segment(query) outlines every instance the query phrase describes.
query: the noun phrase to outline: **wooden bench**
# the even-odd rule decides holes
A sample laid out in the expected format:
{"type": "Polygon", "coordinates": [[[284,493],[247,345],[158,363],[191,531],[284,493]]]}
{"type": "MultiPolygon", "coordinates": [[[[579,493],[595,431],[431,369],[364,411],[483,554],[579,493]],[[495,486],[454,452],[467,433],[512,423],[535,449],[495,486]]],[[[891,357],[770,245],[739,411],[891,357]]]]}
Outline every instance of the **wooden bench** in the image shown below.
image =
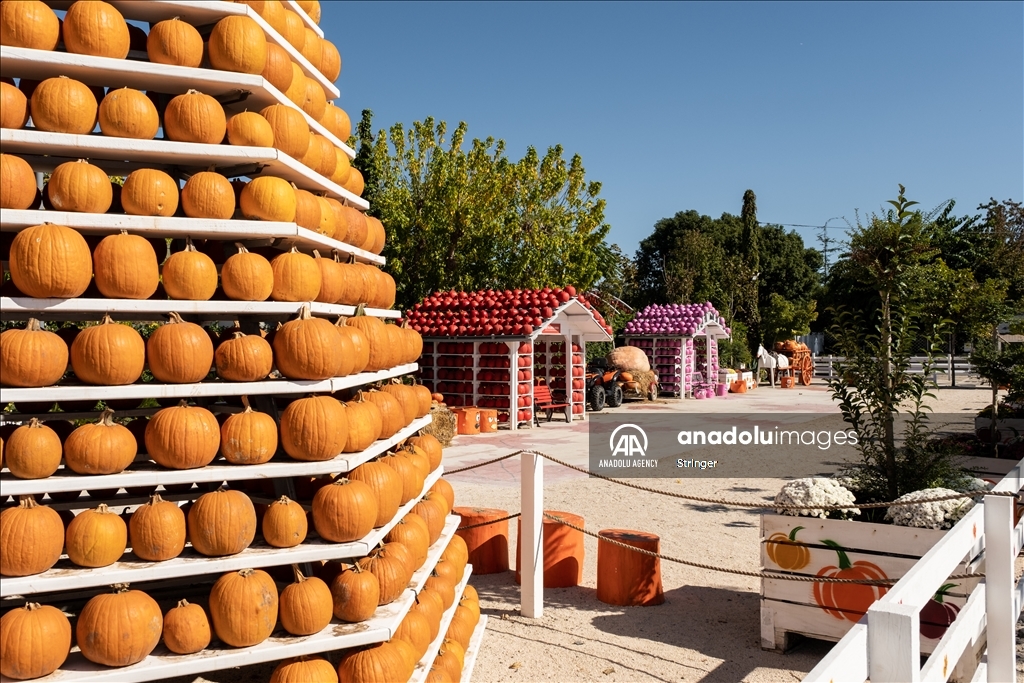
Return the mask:
{"type": "Polygon", "coordinates": [[[555,402],[551,394],[548,384],[536,384],[533,388],[533,393],[534,423],[539,427],[539,412],[543,410],[547,413],[547,421],[550,422],[555,409],[564,409],[565,417],[568,424],[571,420],[569,410],[571,406],[567,403],[561,403],[555,402]]]}

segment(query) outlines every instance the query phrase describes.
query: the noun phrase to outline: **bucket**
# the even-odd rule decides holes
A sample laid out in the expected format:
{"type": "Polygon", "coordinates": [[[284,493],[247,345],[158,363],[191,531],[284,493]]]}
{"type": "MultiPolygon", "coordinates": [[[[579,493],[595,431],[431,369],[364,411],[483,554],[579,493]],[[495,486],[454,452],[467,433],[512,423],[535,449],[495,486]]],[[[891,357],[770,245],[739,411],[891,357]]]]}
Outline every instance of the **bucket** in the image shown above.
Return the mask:
{"type": "Polygon", "coordinates": [[[459,409],[455,411],[457,419],[457,433],[465,435],[480,434],[480,413],[479,409],[472,407],[468,407],[459,409]]]}
{"type": "Polygon", "coordinates": [[[491,433],[497,431],[498,422],[496,409],[479,409],[479,428],[481,433],[491,433]]]}
{"type": "Polygon", "coordinates": [[[746,393],[748,389],[746,381],[741,379],[736,381],[731,384],[731,391],[735,393],[746,393]]]}
{"type": "Polygon", "coordinates": [[[785,389],[794,387],[795,381],[793,377],[786,376],[780,378],[780,386],[785,389]]]}
{"type": "Polygon", "coordinates": [[[728,395],[729,385],[725,383],[721,383],[717,385],[716,392],[717,396],[722,397],[728,395]]]}

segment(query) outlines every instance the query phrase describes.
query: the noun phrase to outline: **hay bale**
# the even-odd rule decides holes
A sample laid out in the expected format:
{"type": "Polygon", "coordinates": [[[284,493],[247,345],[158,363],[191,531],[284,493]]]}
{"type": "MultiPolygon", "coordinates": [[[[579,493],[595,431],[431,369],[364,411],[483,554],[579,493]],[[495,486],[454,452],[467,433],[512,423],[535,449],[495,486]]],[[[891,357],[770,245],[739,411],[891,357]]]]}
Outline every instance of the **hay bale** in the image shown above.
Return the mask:
{"type": "Polygon", "coordinates": [[[656,373],[650,370],[631,370],[634,381],[638,382],[641,395],[646,399],[649,395],[650,386],[657,381],[657,377],[656,373]]]}
{"type": "Polygon", "coordinates": [[[447,447],[451,442],[457,432],[457,419],[454,413],[449,410],[446,405],[434,402],[430,410],[431,419],[431,423],[422,429],[420,433],[432,435],[441,443],[442,447],[447,447]]]}

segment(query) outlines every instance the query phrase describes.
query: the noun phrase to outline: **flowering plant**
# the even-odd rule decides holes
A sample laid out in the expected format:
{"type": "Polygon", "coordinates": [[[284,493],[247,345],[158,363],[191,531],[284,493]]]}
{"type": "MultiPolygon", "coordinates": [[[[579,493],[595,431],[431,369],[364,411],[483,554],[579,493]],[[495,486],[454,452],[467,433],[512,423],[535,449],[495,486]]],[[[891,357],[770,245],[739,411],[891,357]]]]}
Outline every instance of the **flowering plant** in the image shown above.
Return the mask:
{"type": "MultiPolygon", "coordinates": [[[[889,507],[884,517],[895,525],[934,529],[949,529],[967,513],[975,505],[975,501],[969,498],[961,498],[942,501],[923,503],[914,505],[889,507]]],[[[909,502],[958,493],[948,488],[930,488],[909,493],[898,498],[896,502],[909,502]]],[[[983,481],[981,490],[988,490],[983,481]]]]}
{"type": "Polygon", "coordinates": [[[846,519],[853,515],[860,515],[860,510],[852,505],[855,501],[855,495],[837,480],[819,477],[799,479],[786,483],[775,497],[775,503],[779,505],[810,505],[819,504],[823,506],[842,505],[850,505],[851,507],[832,511],[821,509],[782,510],[781,513],[796,516],[814,516],[812,517],[846,519]]]}

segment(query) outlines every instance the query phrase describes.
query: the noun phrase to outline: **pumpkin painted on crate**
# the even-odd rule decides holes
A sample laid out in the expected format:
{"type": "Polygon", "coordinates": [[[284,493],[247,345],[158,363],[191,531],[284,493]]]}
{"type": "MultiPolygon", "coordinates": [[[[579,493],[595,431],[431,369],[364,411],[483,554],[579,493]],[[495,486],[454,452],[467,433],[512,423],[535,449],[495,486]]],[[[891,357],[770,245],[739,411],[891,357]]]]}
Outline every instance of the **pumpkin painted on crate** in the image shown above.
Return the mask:
{"type": "Polygon", "coordinates": [[[272,635],[278,616],[278,594],[273,579],[264,571],[257,569],[245,569],[225,574],[218,579],[210,593],[209,609],[214,632],[220,640],[234,647],[248,647],[264,641],[272,635]]]}
{"type": "Polygon", "coordinates": [[[55,564],[62,553],[64,540],[64,525],[59,514],[51,508],[37,503],[33,496],[21,496],[17,506],[4,508],[0,513],[0,576],[27,576],[45,572],[55,564]]]}
{"type": "Polygon", "coordinates": [[[134,436],[128,428],[113,421],[114,411],[108,409],[103,411],[98,422],[84,424],[75,429],[64,443],[64,453],[65,465],[75,473],[87,475],[117,474],[133,463],[138,451],[138,445],[134,436]]]}
{"type": "Polygon", "coordinates": [[[289,404],[281,414],[280,421],[281,443],[288,455],[297,460],[308,461],[323,461],[333,459],[341,453],[347,440],[348,426],[347,414],[343,405],[332,397],[319,395],[296,400],[289,404]]]}
{"type": "Polygon", "coordinates": [[[226,177],[211,170],[198,172],[190,176],[181,190],[180,195],[181,207],[186,216],[193,218],[203,218],[223,220],[229,219],[234,215],[235,205],[235,196],[231,184],[226,177]]]}
{"type": "Polygon", "coordinates": [[[92,568],[108,566],[119,560],[124,553],[127,546],[127,526],[120,516],[101,502],[95,510],[86,510],[76,515],[67,528],[65,542],[66,551],[71,562],[79,566],[92,568]]]}
{"type": "Polygon", "coordinates": [[[93,265],[96,285],[102,295],[108,298],[146,300],[155,293],[160,282],[160,271],[155,251],[151,243],[142,236],[129,234],[122,229],[119,233],[108,235],[101,240],[93,252],[93,265]]]}
{"type": "Polygon", "coordinates": [[[771,561],[784,570],[794,571],[802,569],[810,563],[810,551],[806,545],[796,540],[797,532],[805,528],[801,526],[797,526],[792,529],[788,535],[781,533],[772,534],[766,543],[766,552],[771,561]]]}
{"type": "Polygon", "coordinates": [[[281,625],[288,633],[301,636],[315,634],[327,627],[333,617],[333,604],[330,589],[322,580],[316,577],[305,577],[296,565],[292,565],[295,581],[284,588],[281,592],[279,600],[279,614],[281,625]]]}
{"type": "Polygon", "coordinates": [[[57,670],[67,658],[71,645],[71,627],[67,616],[56,607],[29,602],[20,607],[12,609],[0,617],[0,671],[5,677],[17,680],[33,679],[48,675],[57,670]]]}
{"type": "Polygon", "coordinates": [[[265,67],[267,56],[267,42],[264,32],[257,22],[249,16],[226,16],[219,20],[211,31],[207,47],[211,66],[218,70],[251,74],[260,74],[265,67]]]}
{"type": "Polygon", "coordinates": [[[294,247],[289,251],[276,256],[271,263],[274,275],[274,283],[271,298],[276,301],[307,302],[315,300],[319,293],[322,283],[320,269],[313,257],[300,252],[294,247]]]}
{"type": "Polygon", "coordinates": [[[54,171],[44,190],[55,210],[92,213],[105,213],[110,209],[113,199],[113,190],[109,178],[103,170],[83,160],[61,163],[54,171]]]}
{"type": "Polygon", "coordinates": [[[104,136],[150,140],[155,138],[160,125],[158,112],[152,101],[144,93],[131,88],[126,87],[109,91],[100,103],[98,109],[98,122],[104,136]]]}
{"type": "Polygon", "coordinates": [[[277,367],[281,374],[291,379],[322,380],[336,376],[343,362],[338,333],[333,325],[325,319],[311,316],[309,306],[303,304],[298,318],[284,324],[274,335],[273,343],[274,355],[277,367]]]}
{"type": "Polygon", "coordinates": [[[129,528],[132,550],[135,555],[144,560],[157,562],[169,560],[180,555],[184,548],[187,528],[185,514],[176,503],[164,500],[158,493],[154,493],[146,503],[138,507],[132,514],[129,521],[129,528]]]}
{"type": "Polygon", "coordinates": [[[27,98],[24,93],[12,84],[5,82],[0,82],[0,128],[21,129],[27,124],[29,111],[27,98]]]}
{"type": "Polygon", "coordinates": [[[153,25],[147,37],[146,49],[150,62],[196,68],[201,65],[204,49],[203,40],[198,31],[190,24],[176,17],[172,19],[161,21],[153,25]]]}
{"type": "Polygon", "coordinates": [[[166,173],[155,169],[138,169],[128,175],[121,189],[120,202],[125,213],[130,215],[170,217],[175,214],[179,201],[178,182],[166,173]]]}
{"type": "Polygon", "coordinates": [[[150,418],[145,428],[145,444],[149,457],[162,466],[174,469],[191,469],[205,466],[215,459],[220,443],[220,427],[214,415],[206,409],[198,406],[190,406],[183,399],[179,405],[162,409],[150,418]]]}
{"type": "Polygon", "coordinates": [[[128,584],[116,584],[113,592],[96,595],[88,601],[80,613],[76,625],[76,642],[85,658],[95,663],[115,667],[123,667],[140,662],[150,654],[159,642],[163,626],[163,617],[158,604],[147,594],[138,590],[129,590],[128,584]]]}
{"type": "Polygon", "coordinates": [[[344,654],[338,668],[339,680],[343,683],[354,683],[408,681],[414,672],[399,647],[389,642],[382,643],[348,651],[344,654]]]}
{"type": "Polygon", "coordinates": [[[390,467],[382,462],[370,461],[359,466],[348,473],[348,479],[363,482],[371,488],[377,500],[377,515],[373,527],[379,527],[385,525],[393,519],[399,507],[402,493],[402,482],[400,476],[390,467]]]}
{"type": "Polygon", "coordinates": [[[146,345],[147,358],[150,370],[158,381],[172,383],[196,383],[206,378],[213,364],[213,345],[209,336],[202,327],[194,323],[184,321],[179,314],[173,312],[169,314],[169,321],[153,331],[146,345]]]}
{"type": "Polygon", "coordinates": [[[369,555],[358,561],[361,568],[372,573],[376,576],[380,586],[379,605],[388,604],[398,599],[407,587],[413,572],[411,565],[411,555],[407,548],[400,543],[392,542],[374,549],[369,555]]]}
{"type": "Polygon", "coordinates": [[[163,640],[167,649],[176,654],[192,654],[203,650],[208,646],[212,638],[210,623],[205,610],[200,605],[191,603],[183,599],[178,602],[176,606],[168,611],[164,617],[163,630],[163,640]]]}
{"type": "Polygon", "coordinates": [[[29,422],[15,429],[5,444],[4,453],[4,460],[11,474],[20,479],[40,479],[48,477],[56,472],[60,464],[62,449],[61,440],[52,429],[36,418],[32,418],[29,422]]]}
{"type": "Polygon", "coordinates": [[[269,683],[338,683],[338,675],[333,666],[321,656],[303,656],[283,660],[276,666],[271,675],[269,683]]]}
{"type": "Polygon", "coordinates": [[[60,22],[53,10],[39,0],[25,0],[20,2],[0,3],[0,45],[51,51],[55,49],[58,43],[60,34],[60,22]]]}
{"type": "Polygon", "coordinates": [[[6,154],[0,154],[0,208],[23,210],[38,206],[38,192],[34,172],[28,162],[17,156],[6,154]]]}
{"type": "Polygon", "coordinates": [[[218,490],[204,494],[198,498],[188,512],[188,523],[189,539],[194,549],[201,554],[212,557],[234,555],[246,549],[255,538],[256,524],[255,509],[250,499],[244,493],[221,486],[218,490]]]}
{"type": "Polygon", "coordinates": [[[359,540],[365,536],[374,528],[378,514],[378,503],[374,490],[365,482],[342,477],[317,491],[313,498],[312,507],[312,520],[319,536],[329,541],[342,543],[359,540]]]}
{"type": "Polygon", "coordinates": [[[282,496],[275,501],[269,504],[261,522],[261,528],[264,539],[271,547],[286,548],[297,546],[305,540],[308,532],[307,514],[303,507],[286,496],[282,496]]]}
{"type": "Polygon", "coordinates": [[[304,157],[310,144],[310,131],[302,112],[283,104],[275,104],[262,109],[259,113],[267,120],[273,130],[274,140],[274,146],[281,151],[297,160],[304,157]]]}
{"type": "Polygon", "coordinates": [[[283,94],[290,86],[293,74],[291,66],[291,60],[287,51],[279,45],[268,42],[265,66],[261,74],[272,85],[283,94]]]}
{"type": "Polygon", "coordinates": [[[42,131],[86,135],[92,132],[97,120],[98,104],[93,91],[85,84],[65,76],[59,76],[43,80],[35,89],[29,99],[32,122],[35,128],[42,131]]]}
{"type": "Polygon", "coordinates": [[[215,363],[218,376],[229,381],[252,382],[264,379],[270,374],[273,363],[273,352],[269,343],[259,334],[247,335],[241,332],[233,332],[231,337],[218,345],[215,352],[215,363]]]}
{"type": "MultiPolygon", "coordinates": [[[[888,591],[889,586],[864,584],[813,583],[813,594],[815,602],[833,618],[855,622],[859,621],[871,605],[888,591]]],[[[884,571],[874,563],[862,560],[851,562],[844,548],[834,541],[823,538],[820,542],[836,551],[838,558],[838,566],[825,566],[817,572],[816,576],[844,579],[876,580],[888,578],[884,571]]]]}
{"type": "Polygon", "coordinates": [[[229,299],[247,301],[265,301],[270,297],[273,290],[273,282],[274,274],[273,269],[269,261],[261,255],[250,252],[242,245],[238,244],[238,252],[227,259],[221,269],[221,285],[225,294],[229,299]]]}
{"type": "Polygon", "coordinates": [[[174,141],[210,144],[220,144],[226,133],[226,118],[223,108],[217,100],[192,88],[185,93],[171,99],[164,112],[164,133],[167,138],[174,141]]]}
{"type": "Polygon", "coordinates": [[[70,348],[71,365],[78,379],[88,384],[101,385],[125,385],[133,383],[141,376],[145,361],[145,343],[137,331],[128,325],[117,323],[111,319],[109,315],[105,315],[100,324],[83,329],[75,338],[70,348]]]}
{"type": "Polygon", "coordinates": [[[0,333],[0,385],[16,387],[39,387],[53,385],[63,376],[68,364],[68,349],[64,341],[56,334],[43,329],[42,324],[37,320],[29,318],[24,329],[10,328],[0,333]]]}
{"type": "Polygon", "coordinates": [[[172,253],[163,264],[162,271],[163,285],[170,299],[206,301],[211,299],[216,292],[218,279],[216,264],[208,255],[197,250],[190,239],[186,237],[186,245],[183,250],[172,253]]]}
{"type": "Polygon", "coordinates": [[[108,3],[98,0],[87,2],[74,2],[67,11],[62,26],[62,34],[64,45],[69,53],[83,54],[120,59],[124,59],[128,54],[130,47],[130,38],[128,26],[120,12],[108,3]]]}

